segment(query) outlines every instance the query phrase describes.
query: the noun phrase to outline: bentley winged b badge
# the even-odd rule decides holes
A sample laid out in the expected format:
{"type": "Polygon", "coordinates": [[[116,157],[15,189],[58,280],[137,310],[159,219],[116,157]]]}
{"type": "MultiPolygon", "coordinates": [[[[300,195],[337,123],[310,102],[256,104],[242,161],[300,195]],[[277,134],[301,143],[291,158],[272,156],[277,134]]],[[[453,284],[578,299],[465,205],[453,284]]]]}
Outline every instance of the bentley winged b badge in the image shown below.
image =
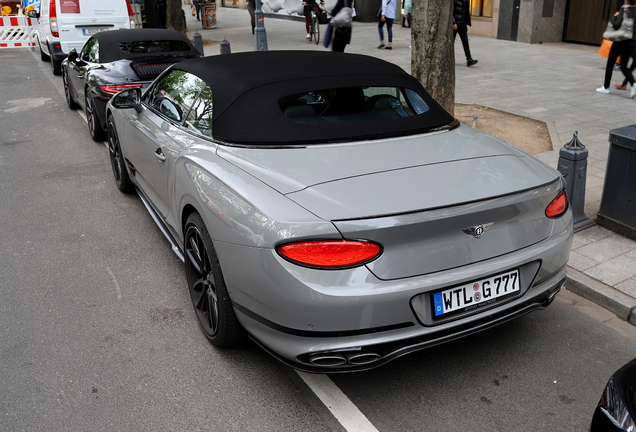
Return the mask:
{"type": "Polygon", "coordinates": [[[463,227],[463,232],[467,234],[471,235],[476,238],[480,238],[482,234],[493,226],[494,222],[490,222],[490,223],[464,228],[463,227]]]}

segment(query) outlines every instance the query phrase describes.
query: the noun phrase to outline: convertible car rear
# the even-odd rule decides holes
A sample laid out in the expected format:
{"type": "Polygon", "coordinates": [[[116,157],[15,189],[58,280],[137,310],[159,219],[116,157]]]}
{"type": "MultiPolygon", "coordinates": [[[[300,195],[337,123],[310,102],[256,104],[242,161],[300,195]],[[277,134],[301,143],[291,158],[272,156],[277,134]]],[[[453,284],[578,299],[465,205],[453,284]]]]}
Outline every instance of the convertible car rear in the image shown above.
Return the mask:
{"type": "Polygon", "coordinates": [[[371,57],[337,53],[274,51],[235,54],[183,61],[162,74],[143,94],[137,89],[122,91],[107,106],[110,157],[117,185],[123,192],[137,191],[183,261],[195,311],[205,335],[218,347],[239,343],[246,334],[281,361],[309,372],[342,372],[368,369],[410,352],[478,332],[550,304],[563,285],[574,228],[561,174],[511,145],[459,123],[429,96],[419,82],[395,65],[371,57]]]}

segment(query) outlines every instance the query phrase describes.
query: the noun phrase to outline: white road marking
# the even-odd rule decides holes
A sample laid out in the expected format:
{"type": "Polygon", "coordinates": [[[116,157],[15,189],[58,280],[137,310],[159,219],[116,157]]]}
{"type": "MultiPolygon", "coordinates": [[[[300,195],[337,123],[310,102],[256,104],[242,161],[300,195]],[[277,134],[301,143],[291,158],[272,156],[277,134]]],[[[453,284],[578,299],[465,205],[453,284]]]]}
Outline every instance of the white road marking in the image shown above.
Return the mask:
{"type": "Polygon", "coordinates": [[[297,371],[298,374],[316,395],[325,405],[348,432],[379,432],[342,391],[331,381],[327,375],[321,374],[308,374],[303,372],[297,371]]]}
{"type": "Polygon", "coordinates": [[[109,273],[113,281],[117,293],[117,297],[118,301],[121,301],[122,297],[120,288],[116,278],[111,269],[107,265],[107,270],[109,273]]]}

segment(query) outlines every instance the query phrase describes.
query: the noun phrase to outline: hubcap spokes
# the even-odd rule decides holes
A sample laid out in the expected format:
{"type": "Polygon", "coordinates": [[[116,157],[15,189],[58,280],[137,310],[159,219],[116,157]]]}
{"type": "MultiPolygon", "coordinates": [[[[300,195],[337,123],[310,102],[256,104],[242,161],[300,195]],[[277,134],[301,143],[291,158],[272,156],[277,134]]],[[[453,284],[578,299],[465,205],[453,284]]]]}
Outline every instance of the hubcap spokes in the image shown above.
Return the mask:
{"type": "Polygon", "coordinates": [[[111,160],[112,165],[114,173],[117,183],[121,182],[122,173],[121,156],[119,149],[118,138],[114,127],[109,121],[109,149],[111,160]]]}
{"type": "Polygon", "coordinates": [[[90,97],[88,94],[86,97],[86,111],[88,126],[92,136],[93,133],[94,135],[94,118],[93,109],[91,103],[90,97]]]}
{"type": "Polygon", "coordinates": [[[191,227],[188,233],[186,245],[186,260],[188,266],[189,280],[192,299],[198,317],[205,330],[209,335],[213,335],[217,333],[219,319],[218,298],[210,261],[210,258],[208,254],[200,232],[196,227],[191,227]]]}

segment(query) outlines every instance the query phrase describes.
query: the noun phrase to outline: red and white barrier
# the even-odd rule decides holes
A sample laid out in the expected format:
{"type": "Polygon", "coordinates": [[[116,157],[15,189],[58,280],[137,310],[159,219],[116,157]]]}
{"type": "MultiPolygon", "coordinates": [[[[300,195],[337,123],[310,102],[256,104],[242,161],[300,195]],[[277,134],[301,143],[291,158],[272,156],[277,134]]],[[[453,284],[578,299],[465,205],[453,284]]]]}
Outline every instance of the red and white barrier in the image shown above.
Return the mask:
{"type": "Polygon", "coordinates": [[[16,17],[0,17],[0,49],[9,48],[16,48],[33,47],[37,44],[33,40],[32,33],[33,31],[31,18],[22,16],[16,17]]]}

